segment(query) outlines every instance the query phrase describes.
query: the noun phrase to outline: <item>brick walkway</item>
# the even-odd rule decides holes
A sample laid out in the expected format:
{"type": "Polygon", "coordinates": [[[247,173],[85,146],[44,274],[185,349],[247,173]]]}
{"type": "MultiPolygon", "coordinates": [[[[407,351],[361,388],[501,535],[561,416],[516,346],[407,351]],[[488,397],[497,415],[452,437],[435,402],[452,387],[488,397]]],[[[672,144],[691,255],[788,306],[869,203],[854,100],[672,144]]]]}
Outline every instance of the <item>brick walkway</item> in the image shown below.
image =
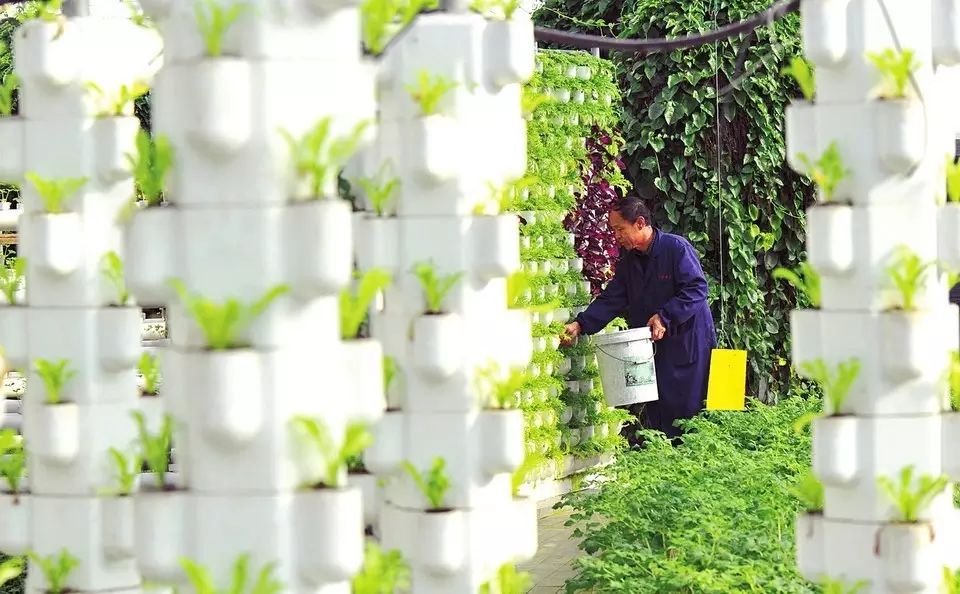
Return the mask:
{"type": "Polygon", "coordinates": [[[574,576],[576,572],[572,565],[573,560],[582,553],[577,547],[578,541],[572,537],[572,529],[563,525],[572,511],[568,509],[559,511],[548,508],[542,511],[538,524],[539,547],[536,556],[529,562],[518,566],[518,570],[530,572],[533,576],[533,587],[528,593],[533,594],[550,594],[563,593],[566,580],[574,576]]]}

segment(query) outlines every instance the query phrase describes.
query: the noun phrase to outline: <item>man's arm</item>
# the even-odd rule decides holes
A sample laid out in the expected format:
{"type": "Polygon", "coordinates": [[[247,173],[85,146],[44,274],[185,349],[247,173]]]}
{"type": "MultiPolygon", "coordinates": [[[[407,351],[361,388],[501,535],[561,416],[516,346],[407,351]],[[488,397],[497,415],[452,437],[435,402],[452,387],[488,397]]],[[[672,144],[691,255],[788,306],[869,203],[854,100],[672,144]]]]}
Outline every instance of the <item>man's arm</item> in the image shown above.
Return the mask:
{"type": "Polygon", "coordinates": [[[708,289],[706,279],[697,256],[691,245],[683,243],[683,251],[675,269],[675,280],[678,286],[676,294],[657,312],[667,329],[683,324],[690,319],[695,311],[707,299],[708,289]]]}
{"type": "Polygon", "coordinates": [[[574,320],[579,324],[581,333],[591,335],[600,331],[625,310],[628,304],[625,274],[616,274],[597,298],[582,312],[574,320]]]}

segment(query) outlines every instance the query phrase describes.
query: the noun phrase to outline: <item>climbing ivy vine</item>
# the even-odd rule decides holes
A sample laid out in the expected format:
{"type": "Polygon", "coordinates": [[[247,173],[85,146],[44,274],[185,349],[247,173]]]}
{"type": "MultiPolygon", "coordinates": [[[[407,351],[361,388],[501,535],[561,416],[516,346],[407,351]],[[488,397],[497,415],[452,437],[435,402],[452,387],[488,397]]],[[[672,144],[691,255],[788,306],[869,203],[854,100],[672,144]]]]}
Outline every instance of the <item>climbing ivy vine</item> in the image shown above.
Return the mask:
{"type": "MultiPolygon", "coordinates": [[[[804,257],[804,206],[814,199],[810,186],[788,168],[784,160],[783,111],[790,98],[799,95],[799,88],[780,71],[800,51],[799,16],[791,15],[771,26],[758,29],[747,47],[744,37],[691,49],[642,56],[612,53],[623,95],[622,131],[628,176],[637,187],[651,187],[656,219],[663,229],[684,234],[698,250],[710,280],[710,297],[722,345],[749,351],[749,392],[764,399],[772,385],[788,381],[789,311],[796,306],[797,294],[771,278],[776,266],[795,267],[804,257]]],[[[548,0],[535,16],[539,24],[563,29],[632,38],[677,37],[708,30],[748,17],[769,7],[769,0],[716,0],[708,3],[685,0],[548,0]]]]}

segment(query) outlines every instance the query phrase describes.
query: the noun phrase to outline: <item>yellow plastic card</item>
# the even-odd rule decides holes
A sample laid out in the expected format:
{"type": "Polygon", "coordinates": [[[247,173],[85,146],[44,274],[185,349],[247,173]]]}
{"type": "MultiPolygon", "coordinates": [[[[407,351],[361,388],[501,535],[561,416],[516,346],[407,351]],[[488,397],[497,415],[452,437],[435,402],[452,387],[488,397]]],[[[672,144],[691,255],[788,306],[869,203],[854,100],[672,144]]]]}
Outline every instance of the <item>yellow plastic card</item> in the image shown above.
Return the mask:
{"type": "Polygon", "coordinates": [[[745,396],[747,352],[743,350],[713,349],[712,353],[708,385],[707,404],[707,410],[745,410],[745,396]]]}

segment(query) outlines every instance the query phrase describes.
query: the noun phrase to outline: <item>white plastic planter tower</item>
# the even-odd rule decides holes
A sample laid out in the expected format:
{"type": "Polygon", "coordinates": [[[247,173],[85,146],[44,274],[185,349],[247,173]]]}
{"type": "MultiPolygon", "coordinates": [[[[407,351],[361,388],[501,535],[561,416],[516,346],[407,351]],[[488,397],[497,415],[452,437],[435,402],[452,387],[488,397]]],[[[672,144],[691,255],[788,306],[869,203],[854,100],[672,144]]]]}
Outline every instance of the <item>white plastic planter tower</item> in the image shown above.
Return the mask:
{"type": "Polygon", "coordinates": [[[826,488],[824,516],[803,516],[798,523],[798,560],[804,577],[818,581],[825,577],[852,583],[865,579],[871,593],[940,592],[943,566],[955,569],[960,563],[957,511],[951,506],[951,487],[938,496],[914,524],[897,523],[896,509],[878,486],[878,476],[898,481],[901,469],[913,465],[914,476],[947,473],[956,480],[960,459],[954,415],[945,414],[945,373],[949,352],[957,348],[957,311],[947,301],[947,288],[935,267],[929,268],[913,312],[895,308],[902,303],[887,272],[898,246],[904,245],[924,262],[956,262],[959,254],[938,252],[938,198],[945,194],[944,161],[953,154],[953,130],[943,123],[954,101],[937,69],[957,62],[960,48],[958,20],[951,18],[960,3],[950,0],[899,2],[864,0],[802,0],[804,54],[816,67],[816,100],[792,115],[806,121],[791,124],[789,147],[817,159],[835,142],[849,175],[838,185],[832,205],[819,200],[807,213],[809,260],[822,277],[822,309],[793,316],[794,355],[823,360],[832,372],[842,362],[857,358],[862,366],[847,401],[837,415],[816,420],[813,428],[814,470],[826,488]],[[919,67],[907,89],[907,99],[878,99],[880,73],[866,56],[896,48],[913,50],[919,67]]]}
{"type": "Polygon", "coordinates": [[[346,592],[363,559],[361,493],[354,489],[309,489],[319,477],[319,459],[294,430],[290,421],[300,414],[321,420],[339,447],[348,421],[374,422],[382,413],[383,390],[360,393],[354,380],[382,375],[379,356],[366,368],[347,373],[346,352],[339,333],[338,295],[351,279],[350,206],[326,186],[317,195],[303,195],[283,131],[298,139],[328,117],[332,140],[374,116],[374,73],[360,60],[359,13],[356,3],[336,0],[251,1],[224,35],[221,54],[212,57],[198,30],[192,2],[153,0],[147,6],[163,34],[165,52],[153,92],[153,130],[169,139],[176,163],[165,193],[169,206],[140,209],[131,222],[127,259],[133,291],[168,307],[170,345],[162,360],[167,413],[173,417],[179,478],[176,490],[138,492],[135,501],[137,559],[145,580],[184,583],[179,561],[183,556],[209,569],[218,589],[230,583],[233,563],[247,553],[253,572],[275,562],[274,576],[287,592],[346,592]],[[190,293],[220,303],[233,297],[248,306],[281,284],[290,289],[271,303],[230,349],[209,351],[203,334],[167,281],[178,277],[190,293]]]}
{"type": "Polygon", "coordinates": [[[377,218],[371,212],[358,220],[358,264],[364,270],[376,267],[389,269],[395,278],[370,326],[399,367],[399,378],[389,395],[390,406],[363,461],[369,470],[387,480],[377,529],[385,548],[399,548],[412,566],[414,592],[425,594],[473,593],[503,565],[532,557],[536,548],[536,516],[534,502],[513,499],[510,474],[524,461],[522,412],[485,410],[474,387],[476,370],[495,362],[502,368],[528,365],[531,355],[529,313],[507,309],[505,276],[519,268],[518,218],[514,215],[473,215],[474,207],[490,195],[490,184],[498,187],[523,175],[525,170],[525,126],[521,115],[520,83],[532,74],[534,57],[532,24],[519,13],[510,22],[487,20],[475,13],[446,11],[424,15],[394,43],[380,70],[381,117],[377,147],[365,155],[370,174],[389,160],[401,182],[395,217],[377,218]],[[463,273],[437,315],[427,315],[423,290],[411,270],[419,262],[432,262],[439,275],[463,273]],[[424,472],[441,456],[451,485],[438,510],[431,507],[402,466],[405,461],[424,472]],[[407,88],[416,85],[421,71],[457,84],[440,100],[438,112],[424,117],[407,88]]]}
{"type": "MultiPolygon", "coordinates": [[[[58,555],[64,547],[79,563],[62,587],[86,592],[138,592],[141,582],[130,541],[121,530],[133,520],[127,499],[100,495],[114,483],[109,448],[130,452],[136,432],[129,413],[137,407],[138,392],[134,370],[140,350],[140,308],[134,305],[113,306],[118,297],[100,275],[101,259],[106,252],[121,250],[121,231],[116,222],[118,212],[133,194],[133,177],[121,166],[125,153],[133,150],[137,121],[132,115],[132,103],[125,114],[96,118],[87,83],[94,83],[112,95],[121,86],[152,76],[147,63],[160,50],[159,37],[130,23],[120,1],[115,10],[54,22],[35,20],[23,24],[14,37],[15,70],[20,79],[20,116],[0,119],[3,143],[0,165],[4,178],[22,184],[22,216],[18,219],[19,254],[27,260],[25,302],[3,307],[0,341],[10,364],[25,371],[29,387],[23,398],[23,431],[29,464],[29,493],[18,498],[0,493],[0,530],[4,553],[17,554],[31,550],[42,556],[58,555]],[[29,172],[49,181],[86,177],[86,182],[66,200],[62,213],[48,213],[34,184],[25,180],[29,172]],[[34,369],[36,360],[65,361],[74,374],[60,393],[61,404],[48,404],[46,388],[34,369]]],[[[39,567],[31,563],[26,589],[32,593],[49,588],[39,567]]]]}

